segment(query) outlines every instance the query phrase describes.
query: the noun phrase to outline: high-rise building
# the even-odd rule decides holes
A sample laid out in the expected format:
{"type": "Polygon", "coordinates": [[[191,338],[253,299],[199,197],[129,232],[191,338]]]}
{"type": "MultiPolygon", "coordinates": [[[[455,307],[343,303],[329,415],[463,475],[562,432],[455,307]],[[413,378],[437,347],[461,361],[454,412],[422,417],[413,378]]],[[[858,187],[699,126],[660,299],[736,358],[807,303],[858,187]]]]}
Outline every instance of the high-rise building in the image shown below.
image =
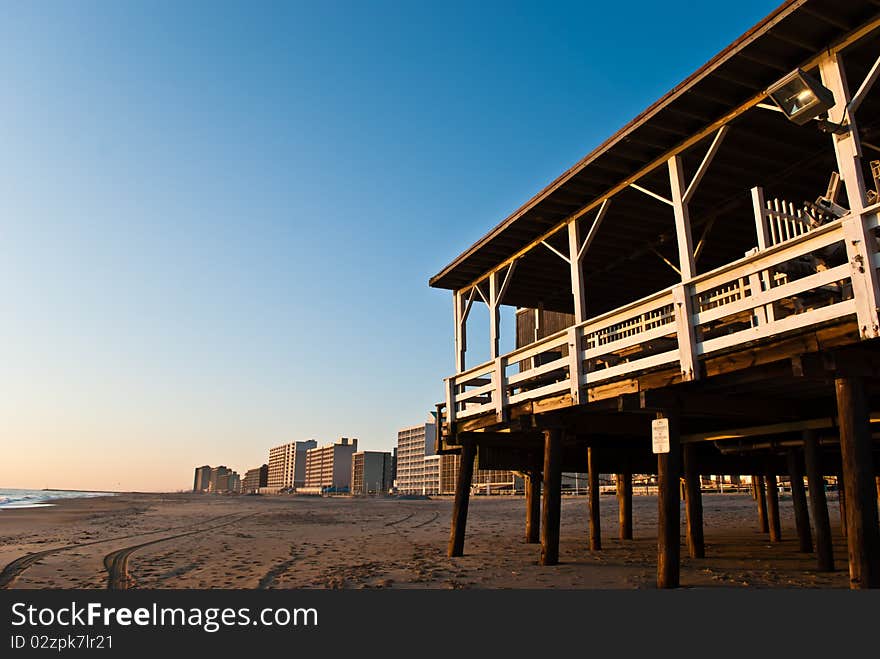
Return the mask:
{"type": "Polygon", "coordinates": [[[241,482],[241,492],[247,494],[252,494],[262,487],[267,487],[268,481],[268,464],[263,464],[262,466],[248,470],[241,482]]]}
{"type": "Polygon", "coordinates": [[[352,456],[357,450],[357,439],[342,437],[338,442],[318,448],[312,448],[306,451],[305,482],[305,489],[323,491],[348,492],[351,484],[352,468],[352,456]]]}
{"type": "Polygon", "coordinates": [[[270,449],[269,453],[267,487],[277,490],[286,489],[293,489],[304,486],[305,482],[306,458],[306,452],[310,449],[317,447],[317,443],[314,439],[287,443],[270,449]]]}
{"type": "Polygon", "coordinates": [[[356,495],[381,494],[387,494],[392,485],[392,454],[387,452],[362,451],[354,453],[352,459],[351,494],[356,495]]]}
{"type": "Polygon", "coordinates": [[[425,457],[435,455],[436,424],[433,415],[428,420],[421,424],[404,428],[398,431],[397,456],[397,491],[403,494],[426,494],[425,473],[425,457]]]}
{"type": "Polygon", "coordinates": [[[211,473],[212,469],[208,464],[200,467],[195,467],[193,492],[207,492],[209,488],[211,473]]]}

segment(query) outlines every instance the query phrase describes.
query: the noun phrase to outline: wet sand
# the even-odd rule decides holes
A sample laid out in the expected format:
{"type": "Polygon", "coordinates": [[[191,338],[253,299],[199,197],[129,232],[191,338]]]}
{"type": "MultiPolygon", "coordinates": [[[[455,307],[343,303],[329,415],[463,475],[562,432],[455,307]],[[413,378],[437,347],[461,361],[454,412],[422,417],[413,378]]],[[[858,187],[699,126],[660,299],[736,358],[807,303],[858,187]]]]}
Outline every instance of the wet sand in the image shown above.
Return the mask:
{"type": "MultiPolygon", "coordinates": [[[[6,588],[108,588],[109,571],[125,570],[124,586],[139,588],[621,588],[655,588],[657,497],[633,497],[634,541],[618,541],[616,497],[601,497],[603,550],[591,553],[588,546],[586,497],[564,497],[559,566],[539,567],[540,545],[524,543],[525,500],[521,497],[472,497],[464,557],[448,559],[446,551],[452,503],[450,499],[411,500],[281,496],[235,497],[184,494],[126,494],[113,497],[69,500],[51,508],[0,511],[0,568],[35,552],[43,552],[4,572],[6,588]]],[[[784,541],[774,545],[758,530],[755,504],[747,494],[703,494],[707,558],[691,560],[682,546],[682,587],[848,588],[845,541],[840,537],[837,500],[829,501],[837,571],[825,574],[815,571],[815,554],[798,554],[790,495],[780,499],[784,541]]]]}

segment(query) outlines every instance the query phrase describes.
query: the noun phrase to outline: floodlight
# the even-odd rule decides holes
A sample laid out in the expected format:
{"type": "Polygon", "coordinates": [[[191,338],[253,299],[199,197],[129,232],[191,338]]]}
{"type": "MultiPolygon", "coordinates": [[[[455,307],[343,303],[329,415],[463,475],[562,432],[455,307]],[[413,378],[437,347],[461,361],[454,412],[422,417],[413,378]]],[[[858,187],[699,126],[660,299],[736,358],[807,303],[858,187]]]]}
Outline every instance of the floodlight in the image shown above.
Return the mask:
{"type": "Polygon", "coordinates": [[[836,103],[832,92],[813,77],[798,68],[767,89],[767,94],[770,98],[789,119],[796,124],[803,125],[825,113],[836,103]]]}

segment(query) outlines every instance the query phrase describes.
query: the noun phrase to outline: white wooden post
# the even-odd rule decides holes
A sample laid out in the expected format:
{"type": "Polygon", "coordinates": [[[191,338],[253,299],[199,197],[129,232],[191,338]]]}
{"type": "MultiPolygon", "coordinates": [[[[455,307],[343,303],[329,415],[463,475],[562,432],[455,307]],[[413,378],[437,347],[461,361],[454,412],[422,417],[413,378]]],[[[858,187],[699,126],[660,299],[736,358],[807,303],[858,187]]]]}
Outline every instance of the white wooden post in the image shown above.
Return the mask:
{"type": "Polygon", "coordinates": [[[699,375],[697,367],[696,342],[692,316],[693,310],[690,286],[686,284],[678,284],[672,288],[680,362],[682,376],[683,380],[688,381],[697,379],[699,375]]]}
{"type": "Polygon", "coordinates": [[[456,388],[454,384],[454,377],[445,378],[446,394],[446,399],[447,403],[446,407],[447,413],[447,419],[450,429],[452,428],[456,417],[457,405],[455,401],[456,388]]]}
{"type": "Polygon", "coordinates": [[[574,300],[574,309],[575,325],[586,321],[586,306],[585,289],[581,267],[582,260],[581,247],[581,234],[578,222],[575,218],[568,225],[569,259],[571,284],[574,300]]]}
{"type": "Polygon", "coordinates": [[[499,290],[500,286],[499,279],[499,274],[497,271],[490,274],[489,279],[489,298],[488,302],[490,318],[490,359],[495,360],[499,355],[499,337],[500,315],[499,290]]]}
{"type": "Polygon", "coordinates": [[[506,370],[505,367],[506,357],[497,356],[494,360],[493,380],[494,388],[493,400],[495,408],[496,419],[499,423],[504,421],[505,408],[508,403],[506,370]]]}
{"type": "MultiPolygon", "coordinates": [[[[766,218],[766,206],[762,187],[755,187],[751,189],[752,202],[755,221],[758,251],[762,251],[771,246],[772,242],[766,218]]],[[[749,279],[752,296],[756,296],[763,290],[770,290],[770,274],[768,270],[750,275],[749,279]]],[[[758,325],[773,321],[775,316],[772,303],[755,309],[758,325]]]]}
{"type": "Polygon", "coordinates": [[[756,186],[751,189],[751,193],[756,227],[757,243],[759,251],[767,249],[771,244],[771,240],[765,217],[765,202],[762,188],[756,186]]]}
{"type": "Polygon", "coordinates": [[[460,373],[466,370],[465,362],[466,350],[466,319],[463,315],[464,307],[464,298],[461,291],[455,291],[453,295],[454,318],[455,328],[455,372],[460,373]]]}
{"type": "Polygon", "coordinates": [[[840,175],[846,188],[851,214],[843,223],[847,253],[852,269],[852,283],[858,321],[862,337],[866,339],[880,336],[880,321],[877,316],[880,303],[880,286],[876,270],[873,265],[874,239],[871,233],[865,226],[864,208],[865,202],[865,186],[861,165],[861,148],[855,116],[848,116],[846,109],[851,99],[840,53],[829,53],[820,60],[819,67],[823,83],[835,96],[835,106],[829,110],[829,120],[836,123],[848,121],[848,131],[842,134],[831,134],[840,175]]]}
{"type": "Polygon", "coordinates": [[[579,404],[580,390],[582,381],[581,362],[581,341],[583,329],[576,324],[568,329],[568,346],[569,352],[568,359],[569,363],[570,391],[573,406],[579,404]]]}
{"type": "Polygon", "coordinates": [[[678,247],[679,267],[683,281],[687,282],[695,276],[695,264],[690,222],[687,202],[684,197],[687,186],[684,175],[682,159],[680,155],[675,155],[668,160],[671,188],[671,197],[674,213],[676,233],[678,247]]]}
{"type": "Polygon", "coordinates": [[[685,381],[696,379],[698,375],[695,334],[692,317],[692,290],[688,282],[695,276],[695,263],[688,206],[684,196],[687,188],[684,174],[682,158],[677,155],[668,160],[671,189],[671,198],[674,214],[679,260],[682,283],[672,289],[675,312],[680,365],[682,376],[685,381]]]}

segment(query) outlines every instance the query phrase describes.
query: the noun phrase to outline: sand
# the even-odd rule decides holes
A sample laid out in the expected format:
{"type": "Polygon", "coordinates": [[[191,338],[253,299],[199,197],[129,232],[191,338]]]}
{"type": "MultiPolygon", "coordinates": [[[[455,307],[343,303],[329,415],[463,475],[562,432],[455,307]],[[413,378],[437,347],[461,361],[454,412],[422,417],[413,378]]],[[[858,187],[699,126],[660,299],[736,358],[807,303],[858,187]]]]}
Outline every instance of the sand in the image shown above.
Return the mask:
{"type": "MultiPolygon", "coordinates": [[[[540,545],[524,543],[525,502],[522,497],[474,497],[471,502],[465,557],[448,559],[446,549],[452,503],[450,499],[409,500],[372,498],[271,496],[222,496],[179,494],[127,494],[118,496],[64,501],[51,508],[0,511],[0,567],[33,552],[46,552],[11,578],[6,570],[6,588],[108,588],[107,556],[127,559],[125,585],[136,588],[601,588],[630,589],[655,587],[657,499],[653,496],[634,496],[634,541],[618,541],[616,499],[612,496],[602,496],[602,552],[588,551],[586,497],[564,497],[559,566],[539,567],[540,545]]],[[[798,554],[790,496],[780,500],[784,542],[773,544],[758,529],[754,501],[746,494],[703,494],[707,558],[690,560],[682,547],[682,587],[848,588],[845,541],[840,537],[836,500],[830,502],[837,572],[816,573],[814,554],[798,554]]]]}

